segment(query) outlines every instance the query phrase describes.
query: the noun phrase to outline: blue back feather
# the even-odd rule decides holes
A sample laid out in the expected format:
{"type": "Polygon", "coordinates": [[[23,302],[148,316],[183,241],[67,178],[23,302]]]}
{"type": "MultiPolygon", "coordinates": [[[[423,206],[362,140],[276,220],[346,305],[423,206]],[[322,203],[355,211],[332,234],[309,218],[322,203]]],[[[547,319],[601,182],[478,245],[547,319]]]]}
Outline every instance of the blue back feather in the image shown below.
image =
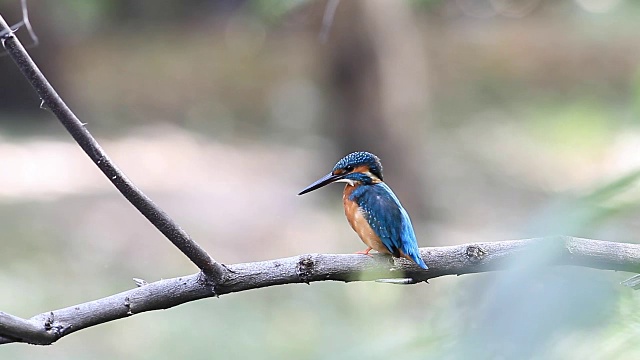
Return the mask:
{"type": "Polygon", "coordinates": [[[408,215],[393,192],[386,184],[381,182],[376,184],[359,186],[352,192],[349,199],[356,202],[363,212],[364,217],[385,246],[395,257],[400,256],[400,251],[409,256],[422,268],[427,269],[428,267],[420,257],[416,237],[410,219],[408,215]]]}

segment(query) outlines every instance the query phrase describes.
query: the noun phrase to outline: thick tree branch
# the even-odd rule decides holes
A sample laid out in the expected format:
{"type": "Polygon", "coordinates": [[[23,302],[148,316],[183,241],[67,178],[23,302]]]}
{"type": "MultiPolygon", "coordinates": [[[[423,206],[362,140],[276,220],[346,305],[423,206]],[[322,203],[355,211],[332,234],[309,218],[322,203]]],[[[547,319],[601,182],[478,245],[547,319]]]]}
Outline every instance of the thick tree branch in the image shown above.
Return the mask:
{"type": "Polygon", "coordinates": [[[277,285],[333,280],[346,282],[385,279],[404,279],[396,283],[419,283],[435,277],[492,271],[526,267],[536,268],[552,265],[572,265],[601,269],[634,272],[640,272],[640,245],[575,238],[566,236],[545,238],[479,243],[421,249],[421,254],[430,269],[426,271],[403,259],[395,259],[395,265],[390,262],[391,258],[385,255],[369,256],[354,254],[311,254],[267,261],[231,265],[219,283],[213,285],[201,274],[197,274],[159,281],[101,299],[37,315],[27,320],[0,312],[0,343],[21,342],[36,344],[50,344],[62,337],[76,331],[92,326],[148,311],[168,308],[199,299],[231,293],[277,285]]]}
{"type": "Polygon", "coordinates": [[[219,264],[202,248],[175,222],[159,207],[152,202],[143,192],[139,190],[113,162],[81,122],[63,101],[33,61],[0,14],[0,38],[4,47],[24,75],[42,99],[42,106],[46,106],[59,120],[89,157],[130,203],[134,206],[182,252],[206,274],[211,276],[215,279],[221,277],[224,271],[223,267],[219,264]]]}

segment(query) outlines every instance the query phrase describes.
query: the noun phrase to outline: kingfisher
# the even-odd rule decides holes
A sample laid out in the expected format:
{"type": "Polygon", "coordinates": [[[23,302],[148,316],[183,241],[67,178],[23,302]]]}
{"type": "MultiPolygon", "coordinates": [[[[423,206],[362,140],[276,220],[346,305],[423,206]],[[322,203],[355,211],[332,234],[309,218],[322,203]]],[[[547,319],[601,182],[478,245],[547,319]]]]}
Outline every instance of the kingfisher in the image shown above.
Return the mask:
{"type": "Polygon", "coordinates": [[[423,269],[429,269],[420,256],[416,237],[408,214],[390,187],[383,182],[382,167],[381,161],[377,156],[369,152],[361,151],[348,154],[336,163],[331,172],[310,185],[297,195],[302,195],[335,182],[342,182],[346,183],[343,193],[343,202],[345,214],[350,225],[368,248],[356,253],[368,255],[371,250],[375,250],[380,253],[390,254],[395,257],[403,257],[415,263],[423,269]]]}

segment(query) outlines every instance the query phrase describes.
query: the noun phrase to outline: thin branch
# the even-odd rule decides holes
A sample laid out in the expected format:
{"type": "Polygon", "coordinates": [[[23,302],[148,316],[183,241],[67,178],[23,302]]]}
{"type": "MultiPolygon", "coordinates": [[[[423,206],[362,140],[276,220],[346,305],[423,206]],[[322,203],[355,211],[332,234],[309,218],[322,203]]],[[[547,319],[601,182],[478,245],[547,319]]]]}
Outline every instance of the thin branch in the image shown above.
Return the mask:
{"type": "Polygon", "coordinates": [[[335,13],[339,4],[340,0],[328,0],[323,17],[322,22],[322,27],[318,38],[321,43],[326,43],[328,39],[329,35],[334,19],[335,13]]]}
{"type": "Polygon", "coordinates": [[[224,275],[224,267],[218,263],[202,248],[174,221],[159,207],[152,202],[112,161],[82,123],[63,101],[33,61],[4,19],[0,15],[0,31],[2,44],[21,71],[37,92],[42,100],[42,105],[51,110],[89,157],[133,206],[135,207],[161,232],[182,252],[206,274],[217,280],[224,275]]]}
{"type": "Polygon", "coordinates": [[[32,40],[32,44],[31,44],[26,48],[36,46],[39,44],[39,40],[32,27],[29,17],[28,9],[27,4],[27,0],[21,0],[21,5],[23,18],[23,22],[32,40]]]}
{"type": "Polygon", "coordinates": [[[545,238],[479,243],[421,249],[421,255],[430,268],[426,271],[403,259],[398,259],[392,264],[389,256],[379,255],[372,257],[354,254],[310,254],[268,261],[230,265],[224,279],[213,287],[202,274],[197,274],[154,282],[149,284],[139,281],[140,287],[101,299],[37,315],[27,320],[0,313],[0,343],[23,342],[35,344],[50,344],[69,334],[82,329],[147,311],[169,308],[184,303],[208,297],[277,285],[333,280],[346,282],[388,279],[400,279],[395,284],[416,284],[437,277],[528,267],[533,268],[555,265],[570,265],[609,270],[640,272],[640,245],[557,236],[545,238]]]}
{"type": "MultiPolygon", "coordinates": [[[[18,339],[27,339],[32,343],[39,343],[46,344],[50,335],[45,332],[43,332],[42,329],[32,322],[4,312],[0,312],[0,334],[5,334],[6,338],[16,339],[13,341],[21,341],[18,339]]],[[[0,341],[4,341],[4,339],[0,340],[0,341]]]]}

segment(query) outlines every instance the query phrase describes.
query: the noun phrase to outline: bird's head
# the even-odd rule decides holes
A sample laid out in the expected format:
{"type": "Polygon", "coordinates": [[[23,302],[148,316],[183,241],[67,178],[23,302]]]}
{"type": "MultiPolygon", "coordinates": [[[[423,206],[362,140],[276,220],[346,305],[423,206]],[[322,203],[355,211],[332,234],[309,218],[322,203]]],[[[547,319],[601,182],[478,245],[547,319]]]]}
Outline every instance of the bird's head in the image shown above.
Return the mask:
{"type": "Polygon", "coordinates": [[[375,184],[383,181],[382,170],[382,166],[379,158],[370,152],[361,152],[353,152],[344,157],[336,164],[331,172],[301,191],[298,195],[302,195],[334,182],[345,182],[351,185],[362,184],[375,184]]]}

